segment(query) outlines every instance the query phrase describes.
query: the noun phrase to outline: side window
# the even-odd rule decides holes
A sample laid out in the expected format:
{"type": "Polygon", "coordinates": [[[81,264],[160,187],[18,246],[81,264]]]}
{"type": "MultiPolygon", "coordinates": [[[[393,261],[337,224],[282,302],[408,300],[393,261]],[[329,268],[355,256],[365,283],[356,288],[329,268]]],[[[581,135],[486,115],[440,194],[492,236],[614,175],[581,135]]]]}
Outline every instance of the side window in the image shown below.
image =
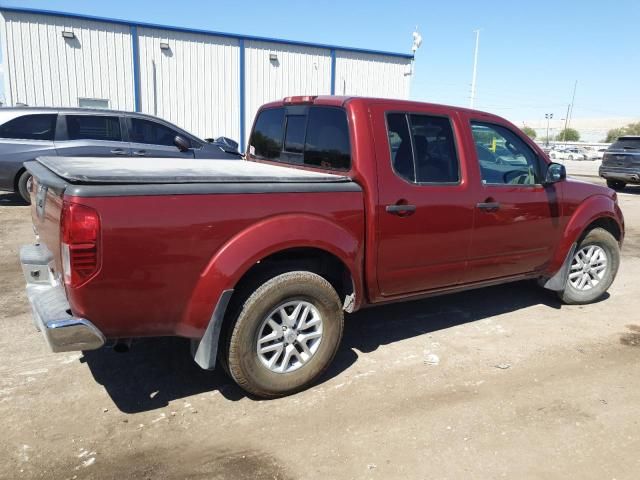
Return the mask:
{"type": "Polygon", "coordinates": [[[110,141],[122,141],[119,117],[115,116],[87,115],[66,115],[68,140],[80,140],[84,139],[110,141]]]}
{"type": "Polygon", "coordinates": [[[33,114],[31,115],[25,115],[11,120],[0,126],[0,138],[15,139],[40,140],[46,140],[50,141],[54,140],[57,114],[33,114]]]}
{"type": "Polygon", "coordinates": [[[258,117],[250,139],[250,154],[267,159],[278,160],[282,149],[283,126],[284,118],[284,108],[277,108],[263,110],[258,117]]]}
{"type": "Polygon", "coordinates": [[[304,164],[307,165],[330,169],[346,170],[350,169],[351,163],[349,132],[345,110],[336,108],[324,107],[311,107],[308,114],[307,132],[305,144],[304,164]]]}
{"type": "Polygon", "coordinates": [[[176,131],[159,123],[143,119],[135,118],[130,118],[130,142],[156,145],[175,146],[174,138],[179,134],[176,131]]]}
{"type": "Polygon", "coordinates": [[[413,150],[407,115],[400,113],[392,113],[387,115],[387,125],[390,148],[391,161],[394,171],[403,178],[411,182],[415,182],[415,168],[413,160],[413,150]]]}
{"type": "Polygon", "coordinates": [[[479,122],[472,122],[471,126],[483,183],[497,185],[533,185],[541,183],[539,162],[536,154],[520,137],[505,127],[497,125],[479,122]]]}
{"type": "Polygon", "coordinates": [[[422,183],[458,183],[460,178],[458,161],[452,127],[448,118],[418,114],[391,113],[386,116],[392,166],[397,175],[411,182],[422,183]]]}

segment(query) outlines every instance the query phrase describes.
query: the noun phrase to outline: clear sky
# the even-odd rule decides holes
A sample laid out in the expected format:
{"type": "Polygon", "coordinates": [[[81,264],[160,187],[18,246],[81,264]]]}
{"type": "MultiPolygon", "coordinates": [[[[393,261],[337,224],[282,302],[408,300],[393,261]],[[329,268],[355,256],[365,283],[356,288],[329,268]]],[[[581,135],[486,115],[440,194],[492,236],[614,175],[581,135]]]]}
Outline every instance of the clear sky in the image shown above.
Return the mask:
{"type": "Polygon", "coordinates": [[[47,9],[230,32],[400,52],[410,52],[412,32],[417,24],[425,40],[417,54],[411,93],[413,99],[468,106],[471,80],[475,29],[481,29],[476,102],[476,107],[502,115],[520,125],[543,118],[545,112],[553,112],[556,119],[564,117],[576,79],[578,83],[573,117],[577,119],[640,117],[640,0],[581,0],[541,0],[525,2],[500,0],[470,1],[393,0],[317,1],[248,0],[222,1],[111,0],[106,1],[54,0],[1,1],[2,5],[47,9]]]}

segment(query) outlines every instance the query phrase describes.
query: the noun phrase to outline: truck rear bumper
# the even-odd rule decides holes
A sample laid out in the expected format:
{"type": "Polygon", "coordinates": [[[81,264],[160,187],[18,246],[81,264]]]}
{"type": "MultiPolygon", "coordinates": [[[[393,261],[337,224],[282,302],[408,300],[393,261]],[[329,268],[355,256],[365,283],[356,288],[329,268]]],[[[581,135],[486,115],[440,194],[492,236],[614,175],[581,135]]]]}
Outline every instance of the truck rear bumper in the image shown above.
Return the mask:
{"type": "Polygon", "coordinates": [[[97,349],[105,345],[105,338],[101,331],[86,319],[73,316],[65,293],[64,286],[56,279],[50,266],[53,258],[51,254],[44,245],[24,245],[20,252],[21,263],[26,282],[26,293],[31,306],[34,323],[37,329],[42,332],[49,346],[53,352],[60,352],[97,349]]]}

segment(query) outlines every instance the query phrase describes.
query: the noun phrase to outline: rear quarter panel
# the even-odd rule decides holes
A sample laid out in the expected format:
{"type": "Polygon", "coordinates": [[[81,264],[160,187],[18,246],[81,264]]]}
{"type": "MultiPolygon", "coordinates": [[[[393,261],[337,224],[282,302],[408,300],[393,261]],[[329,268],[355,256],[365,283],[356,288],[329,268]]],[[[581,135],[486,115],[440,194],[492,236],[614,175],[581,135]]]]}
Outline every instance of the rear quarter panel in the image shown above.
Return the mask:
{"type": "Polygon", "coordinates": [[[174,335],[196,338],[202,335],[221,292],[233,287],[242,274],[258,260],[276,248],[306,246],[333,249],[356,268],[362,254],[363,222],[362,192],[329,192],[319,193],[235,194],[139,196],[119,197],[67,198],[97,209],[102,226],[100,244],[102,262],[99,273],[88,283],[76,289],[66,289],[74,314],[88,318],[110,338],[119,337],[174,335]],[[341,231],[350,242],[338,239],[332,228],[341,231]]]}

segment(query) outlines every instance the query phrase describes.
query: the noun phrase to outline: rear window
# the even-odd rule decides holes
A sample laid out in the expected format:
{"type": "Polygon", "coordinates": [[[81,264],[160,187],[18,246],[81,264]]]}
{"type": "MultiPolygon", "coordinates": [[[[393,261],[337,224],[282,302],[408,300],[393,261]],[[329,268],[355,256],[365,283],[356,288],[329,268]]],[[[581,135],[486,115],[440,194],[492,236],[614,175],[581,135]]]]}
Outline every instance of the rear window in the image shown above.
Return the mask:
{"type": "Polygon", "coordinates": [[[256,157],[285,163],[305,165],[326,169],[349,170],[351,163],[349,133],[346,112],[339,108],[315,106],[307,107],[296,106],[289,108],[276,108],[264,110],[259,114],[250,139],[250,154],[256,157]]]}
{"type": "Polygon", "coordinates": [[[116,116],[66,115],[68,140],[79,140],[86,139],[91,140],[118,141],[122,140],[119,117],[116,116]]]}
{"type": "Polygon", "coordinates": [[[57,114],[33,114],[31,115],[25,115],[11,120],[0,126],[0,138],[14,139],[41,140],[54,141],[57,114]]]}
{"type": "Polygon", "coordinates": [[[621,150],[625,149],[628,150],[633,150],[640,149],[640,137],[636,138],[622,137],[615,142],[611,145],[610,149],[614,149],[621,150]]]}

